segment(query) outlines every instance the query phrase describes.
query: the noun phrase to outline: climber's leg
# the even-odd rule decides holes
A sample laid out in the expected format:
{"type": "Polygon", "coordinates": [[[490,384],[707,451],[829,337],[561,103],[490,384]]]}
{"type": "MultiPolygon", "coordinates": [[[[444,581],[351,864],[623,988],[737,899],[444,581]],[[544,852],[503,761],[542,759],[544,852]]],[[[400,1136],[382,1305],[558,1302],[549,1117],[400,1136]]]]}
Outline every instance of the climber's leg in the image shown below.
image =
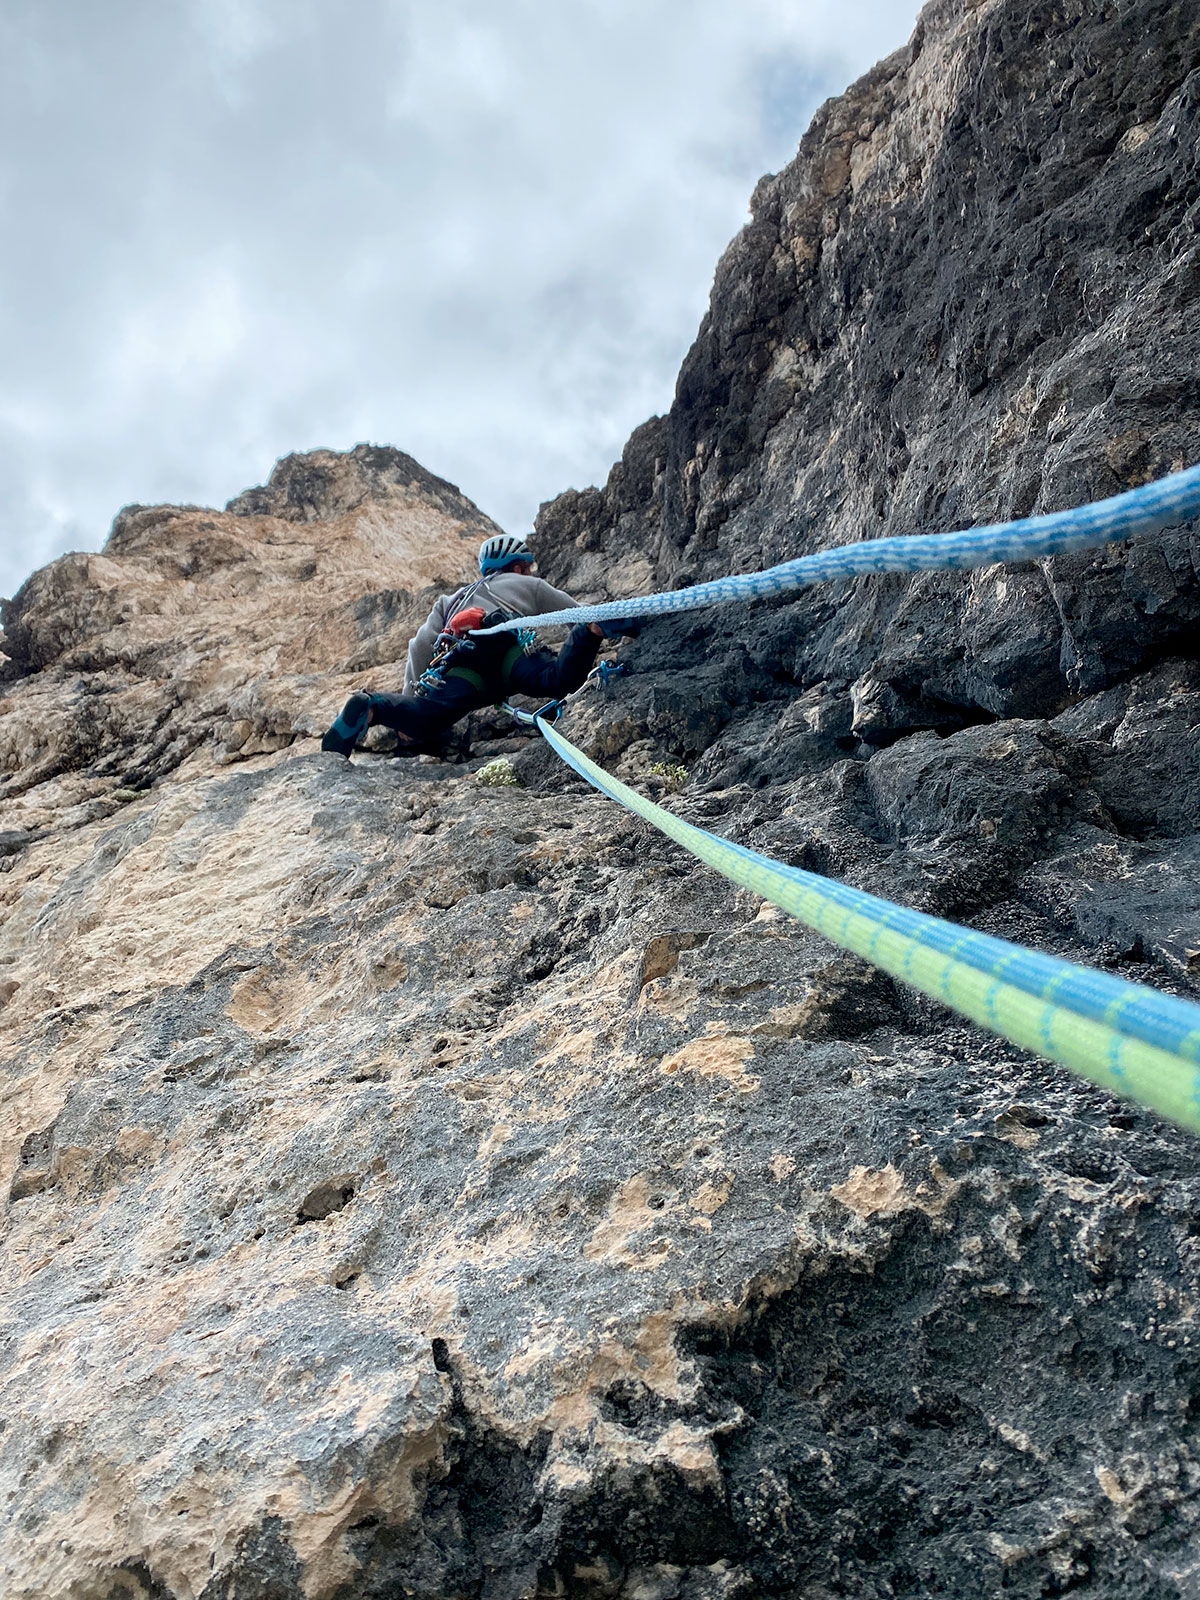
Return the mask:
{"type": "Polygon", "coordinates": [[[369,724],[379,724],[395,731],[401,740],[423,746],[439,739],[452,724],[480,705],[488,703],[495,695],[462,678],[451,677],[429,693],[418,696],[360,692],[353,695],[322,740],[322,749],[348,756],[365,735],[369,724]]]}
{"type": "Polygon", "coordinates": [[[439,738],[452,725],[478,706],[488,703],[494,696],[463,678],[448,677],[442,683],[418,696],[379,694],[371,696],[371,720],[391,729],[401,736],[423,744],[439,738]]]}
{"type": "Polygon", "coordinates": [[[359,741],[365,734],[370,721],[370,705],[372,697],[359,691],[351,696],[341,712],[322,739],[321,749],[348,757],[359,741]]]}
{"type": "Polygon", "coordinates": [[[508,692],[536,697],[547,696],[560,699],[581,687],[592,667],[597,653],[604,641],[600,635],[592,632],[586,624],[578,624],[572,628],[556,656],[545,650],[519,657],[510,670],[508,692]]]}

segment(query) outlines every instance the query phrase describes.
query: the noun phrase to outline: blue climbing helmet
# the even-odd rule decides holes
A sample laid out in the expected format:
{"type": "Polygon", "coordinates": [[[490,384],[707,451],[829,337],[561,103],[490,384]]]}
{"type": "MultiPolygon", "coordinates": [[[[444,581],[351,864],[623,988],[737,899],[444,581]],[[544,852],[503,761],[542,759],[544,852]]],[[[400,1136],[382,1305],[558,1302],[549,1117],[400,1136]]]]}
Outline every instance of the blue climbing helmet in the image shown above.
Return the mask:
{"type": "Polygon", "coordinates": [[[482,576],[500,572],[518,562],[526,561],[532,563],[536,559],[522,536],[502,534],[487,539],[481,546],[479,552],[479,568],[482,576]]]}

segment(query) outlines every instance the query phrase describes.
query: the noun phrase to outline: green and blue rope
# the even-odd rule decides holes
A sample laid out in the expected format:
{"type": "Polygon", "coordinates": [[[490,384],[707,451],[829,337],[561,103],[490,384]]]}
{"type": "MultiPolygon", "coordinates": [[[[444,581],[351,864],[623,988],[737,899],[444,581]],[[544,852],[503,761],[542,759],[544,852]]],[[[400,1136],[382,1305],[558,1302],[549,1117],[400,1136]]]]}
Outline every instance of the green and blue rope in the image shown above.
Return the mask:
{"type": "Polygon", "coordinates": [[[559,756],[596,789],[648,822],[727,878],[763,897],[846,949],[1020,1047],[1065,1065],[1099,1086],[1131,1098],[1200,1133],[1200,1006],[919,913],[834,881],[780,863],[683,820],[608,774],[541,718],[536,725],[559,756]]]}

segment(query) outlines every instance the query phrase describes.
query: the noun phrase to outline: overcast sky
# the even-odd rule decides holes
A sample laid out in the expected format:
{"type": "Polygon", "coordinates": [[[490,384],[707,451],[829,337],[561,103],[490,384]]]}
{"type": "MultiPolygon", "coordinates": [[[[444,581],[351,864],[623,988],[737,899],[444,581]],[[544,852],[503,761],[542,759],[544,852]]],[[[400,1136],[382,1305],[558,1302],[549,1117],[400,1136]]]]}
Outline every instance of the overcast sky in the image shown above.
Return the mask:
{"type": "Polygon", "coordinates": [[[917,0],[2,0],[0,17],[0,594],[63,549],[99,547],[119,506],[133,501],[223,504],[290,451],[368,441],[396,445],[459,486],[509,529],[527,528],[540,500],[603,479],[633,426],[670,404],[676,372],[703,312],[718,254],[744,221],[754,181],[788,162],[816,106],[909,37],[917,0]]]}

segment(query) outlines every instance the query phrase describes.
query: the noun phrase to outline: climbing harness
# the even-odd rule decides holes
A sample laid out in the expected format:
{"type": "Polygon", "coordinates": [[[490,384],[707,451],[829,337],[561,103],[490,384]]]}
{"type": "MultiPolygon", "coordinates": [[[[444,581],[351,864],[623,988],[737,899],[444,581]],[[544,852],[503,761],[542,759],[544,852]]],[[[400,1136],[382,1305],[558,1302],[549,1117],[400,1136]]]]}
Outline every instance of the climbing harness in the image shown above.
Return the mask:
{"type": "MultiPolygon", "coordinates": [[[[606,796],[647,821],[733,882],[750,889],[835,942],[1013,1043],[1060,1063],[1107,1089],[1129,1097],[1200,1133],[1200,1005],[932,917],[777,861],[687,822],[612,777],[553,728],[564,704],[558,700],[537,713],[513,713],[536,727],[562,760],[606,796]]],[[[866,541],[783,564],[760,573],[726,578],[687,589],[521,619],[526,626],[679,613],[724,600],[780,594],[810,582],[871,572],[965,569],[995,562],[1043,557],[1147,533],[1200,515],[1200,466],[1122,495],[1070,511],[957,533],[866,541]]]]}
{"type": "Polygon", "coordinates": [[[432,691],[442,685],[446,668],[454,655],[460,650],[473,648],[473,643],[467,636],[470,629],[478,626],[483,622],[485,615],[482,607],[474,607],[456,612],[436,639],[428,666],[417,681],[416,691],[418,695],[432,691]]]}
{"type": "MultiPolygon", "coordinates": [[[[506,640],[499,651],[495,642],[481,643],[487,632],[494,632],[496,627],[507,633],[513,632],[506,625],[516,619],[505,608],[497,608],[486,614],[480,605],[464,609],[460,608],[437,637],[429,664],[418,680],[416,690],[418,695],[429,693],[442,686],[448,676],[465,678],[481,691],[485,686],[485,676],[470,665],[471,652],[482,651],[485,658],[475,664],[491,666],[500,658],[499,679],[506,683],[516,658],[536,647],[537,635],[533,628],[521,627],[515,631],[515,640],[506,640]]],[[[464,598],[471,598],[478,587],[477,582],[464,598]]]]}
{"type": "Polygon", "coordinates": [[[965,570],[991,564],[1041,558],[1143,535],[1200,515],[1200,465],[1126,493],[1071,510],[956,532],[865,540],[792,560],[756,573],[730,576],[678,590],[524,617],[525,626],[538,627],[567,621],[583,622],[677,614],[721,602],[777,596],[812,583],[872,573],[965,570]]]}
{"type": "Polygon", "coordinates": [[[434,690],[442,685],[446,668],[452,655],[467,640],[469,631],[482,625],[486,618],[483,608],[471,604],[486,575],[482,575],[462,592],[457,611],[448,620],[435,640],[429,663],[418,679],[415,690],[418,696],[434,690]]]}

